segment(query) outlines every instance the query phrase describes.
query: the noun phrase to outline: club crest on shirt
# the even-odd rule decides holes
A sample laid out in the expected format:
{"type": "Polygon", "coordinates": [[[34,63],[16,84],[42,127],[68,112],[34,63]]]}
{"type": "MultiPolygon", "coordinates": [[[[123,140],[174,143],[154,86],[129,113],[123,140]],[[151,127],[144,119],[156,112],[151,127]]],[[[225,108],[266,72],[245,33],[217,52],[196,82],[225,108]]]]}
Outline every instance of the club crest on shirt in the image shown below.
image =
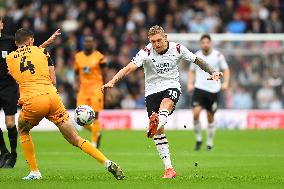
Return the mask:
{"type": "Polygon", "coordinates": [[[84,74],[88,74],[90,72],[90,68],[88,66],[84,66],[86,67],[83,67],[83,72],[84,74]]]}
{"type": "Polygon", "coordinates": [[[2,51],[2,58],[6,58],[8,54],[8,51],[2,51]]]}

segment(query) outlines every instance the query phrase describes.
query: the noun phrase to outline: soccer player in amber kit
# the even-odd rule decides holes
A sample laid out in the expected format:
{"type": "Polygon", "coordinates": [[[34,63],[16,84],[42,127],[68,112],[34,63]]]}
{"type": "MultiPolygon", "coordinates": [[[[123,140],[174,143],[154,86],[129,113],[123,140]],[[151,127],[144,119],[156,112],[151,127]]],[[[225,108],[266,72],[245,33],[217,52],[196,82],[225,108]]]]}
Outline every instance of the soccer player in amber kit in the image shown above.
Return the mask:
{"type": "Polygon", "coordinates": [[[89,130],[92,134],[92,144],[98,148],[100,144],[101,135],[100,130],[99,113],[104,107],[104,96],[101,90],[103,84],[103,80],[106,67],[105,59],[103,54],[96,50],[94,50],[94,40],[92,36],[85,36],[84,41],[84,50],[79,52],[75,54],[74,68],[76,76],[75,77],[75,85],[74,87],[77,92],[78,90],[77,99],[77,106],[82,105],[89,105],[95,112],[95,121],[90,125],[85,125],[84,127],[89,130]]]}
{"type": "Polygon", "coordinates": [[[55,76],[54,65],[48,53],[45,49],[33,46],[34,39],[31,31],[23,29],[19,29],[15,35],[15,42],[18,48],[17,50],[10,53],[6,59],[9,72],[19,85],[20,93],[20,98],[19,103],[22,107],[19,117],[18,128],[21,143],[24,154],[30,170],[30,174],[22,179],[29,180],[34,180],[41,179],[42,177],[36,162],[34,145],[29,131],[40,122],[45,117],[56,125],[66,140],[71,144],[79,148],[86,153],[90,155],[101,163],[104,164],[108,171],[112,173],[117,180],[124,179],[124,174],[119,166],[107,158],[88,141],[80,137],[73,126],[68,114],[59,96],[55,87],[55,76]]]}
{"type": "MultiPolygon", "coordinates": [[[[2,18],[0,16],[0,77],[0,108],[3,108],[5,115],[5,124],[8,131],[8,136],[10,144],[10,151],[7,149],[2,130],[0,128],[0,152],[1,150],[0,159],[0,168],[12,168],[15,166],[17,158],[17,142],[18,134],[15,122],[15,115],[17,111],[18,91],[18,86],[16,82],[8,72],[7,68],[6,59],[9,53],[16,49],[15,43],[14,36],[7,35],[2,33],[2,31],[4,28],[4,23],[2,18]]],[[[61,34],[59,29],[46,41],[39,47],[46,47],[54,41],[56,37],[61,34]]]]}

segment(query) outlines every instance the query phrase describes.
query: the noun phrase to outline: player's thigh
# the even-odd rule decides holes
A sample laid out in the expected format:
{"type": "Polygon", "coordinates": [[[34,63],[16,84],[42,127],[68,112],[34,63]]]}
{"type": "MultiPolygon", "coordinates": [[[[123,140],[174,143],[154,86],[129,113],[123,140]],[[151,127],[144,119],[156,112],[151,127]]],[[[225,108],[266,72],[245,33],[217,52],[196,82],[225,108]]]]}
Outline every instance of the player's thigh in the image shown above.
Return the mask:
{"type": "Polygon", "coordinates": [[[46,116],[47,119],[52,122],[57,126],[62,124],[68,121],[69,119],[69,115],[60,97],[57,93],[50,93],[52,94],[48,94],[50,101],[50,106],[48,114],[46,116]]]}
{"type": "Polygon", "coordinates": [[[29,123],[30,125],[35,126],[49,113],[50,104],[50,100],[48,96],[49,95],[39,95],[23,102],[21,102],[22,107],[20,113],[20,118],[24,121],[29,123]]]}
{"type": "Polygon", "coordinates": [[[160,105],[162,101],[163,97],[160,91],[159,93],[155,93],[147,96],[146,98],[145,96],[146,108],[148,113],[148,117],[150,117],[153,112],[154,112],[158,113],[159,111],[160,105]]]}
{"type": "Polygon", "coordinates": [[[163,98],[161,102],[159,110],[160,109],[167,109],[170,113],[171,114],[175,109],[176,104],[178,101],[181,93],[178,89],[174,88],[169,88],[171,89],[168,89],[164,91],[163,92],[163,98]]]}
{"type": "Polygon", "coordinates": [[[90,105],[96,113],[97,112],[102,111],[104,107],[104,97],[102,92],[100,91],[102,90],[96,90],[94,94],[91,98],[91,105],[90,105]]]}
{"type": "Polygon", "coordinates": [[[206,96],[205,91],[201,90],[197,88],[196,88],[193,93],[191,105],[192,105],[193,116],[195,120],[199,119],[200,113],[204,107],[205,108],[209,106],[207,104],[208,102],[206,100],[207,97],[206,96]]]}
{"type": "Polygon", "coordinates": [[[195,88],[194,92],[193,92],[191,104],[193,108],[196,107],[200,106],[204,108],[205,108],[204,106],[206,105],[205,98],[205,91],[201,90],[197,88],[195,88]]]}
{"type": "Polygon", "coordinates": [[[216,112],[218,108],[218,93],[209,93],[209,91],[206,95],[206,107],[205,107],[207,111],[212,113],[214,116],[215,111],[216,112]]]}

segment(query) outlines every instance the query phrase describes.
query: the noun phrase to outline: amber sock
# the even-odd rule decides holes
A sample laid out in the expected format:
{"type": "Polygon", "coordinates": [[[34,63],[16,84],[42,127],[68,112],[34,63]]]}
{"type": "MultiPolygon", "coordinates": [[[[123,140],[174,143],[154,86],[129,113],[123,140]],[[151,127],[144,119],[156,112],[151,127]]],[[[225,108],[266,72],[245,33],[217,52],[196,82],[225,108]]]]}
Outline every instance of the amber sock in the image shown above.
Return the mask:
{"type": "Polygon", "coordinates": [[[100,162],[100,163],[105,164],[108,159],[104,156],[104,154],[94,147],[93,146],[90,142],[86,140],[81,138],[79,141],[78,146],[81,150],[90,155],[100,162]]]}
{"type": "Polygon", "coordinates": [[[23,150],[26,161],[31,171],[37,171],[38,169],[36,161],[35,154],[34,145],[31,137],[30,134],[24,134],[26,135],[21,135],[20,138],[21,145],[23,150]]]}
{"type": "Polygon", "coordinates": [[[96,143],[97,144],[100,132],[100,123],[98,119],[97,119],[92,123],[91,127],[92,125],[92,142],[96,143]]]}

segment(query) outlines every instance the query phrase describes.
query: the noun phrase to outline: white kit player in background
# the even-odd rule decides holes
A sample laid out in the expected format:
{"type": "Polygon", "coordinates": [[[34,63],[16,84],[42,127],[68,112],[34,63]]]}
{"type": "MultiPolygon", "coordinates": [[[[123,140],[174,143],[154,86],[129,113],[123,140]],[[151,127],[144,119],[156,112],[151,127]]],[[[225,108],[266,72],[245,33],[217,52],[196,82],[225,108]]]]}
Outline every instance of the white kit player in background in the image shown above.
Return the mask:
{"type": "Polygon", "coordinates": [[[224,75],[222,84],[220,80],[216,82],[212,82],[204,79],[204,78],[210,76],[194,64],[190,64],[190,68],[188,80],[188,91],[190,92],[194,91],[192,98],[193,115],[194,121],[194,128],[196,135],[196,139],[195,150],[200,150],[202,143],[202,131],[200,123],[199,118],[200,113],[203,108],[206,109],[208,122],[207,131],[207,150],[210,151],[213,147],[213,139],[216,128],[214,121],[214,115],[217,110],[219,92],[228,88],[230,73],[227,63],[223,55],[219,51],[212,48],[212,43],[210,35],[205,34],[200,37],[200,44],[201,50],[197,51],[196,55],[204,60],[217,71],[223,71],[224,75]]]}
{"type": "Polygon", "coordinates": [[[123,68],[107,83],[102,87],[102,91],[106,88],[112,88],[116,83],[139,67],[143,66],[145,75],[145,96],[146,106],[149,118],[149,126],[146,135],[150,138],[154,137],[154,141],[158,152],[165,166],[165,173],[163,178],[175,178],[176,174],[171,163],[168,141],[164,132],[164,126],[167,122],[167,117],[172,113],[181,93],[181,89],[179,81],[179,77],[178,64],[180,60],[184,60],[189,63],[193,62],[199,66],[205,71],[209,73],[208,78],[204,78],[204,80],[209,79],[213,83],[220,79],[223,73],[217,72],[212,68],[203,60],[197,57],[184,46],[174,42],[168,42],[167,36],[162,27],[156,25],[150,28],[148,32],[148,36],[150,43],[143,49],[141,49],[128,65],[123,68]]]}

